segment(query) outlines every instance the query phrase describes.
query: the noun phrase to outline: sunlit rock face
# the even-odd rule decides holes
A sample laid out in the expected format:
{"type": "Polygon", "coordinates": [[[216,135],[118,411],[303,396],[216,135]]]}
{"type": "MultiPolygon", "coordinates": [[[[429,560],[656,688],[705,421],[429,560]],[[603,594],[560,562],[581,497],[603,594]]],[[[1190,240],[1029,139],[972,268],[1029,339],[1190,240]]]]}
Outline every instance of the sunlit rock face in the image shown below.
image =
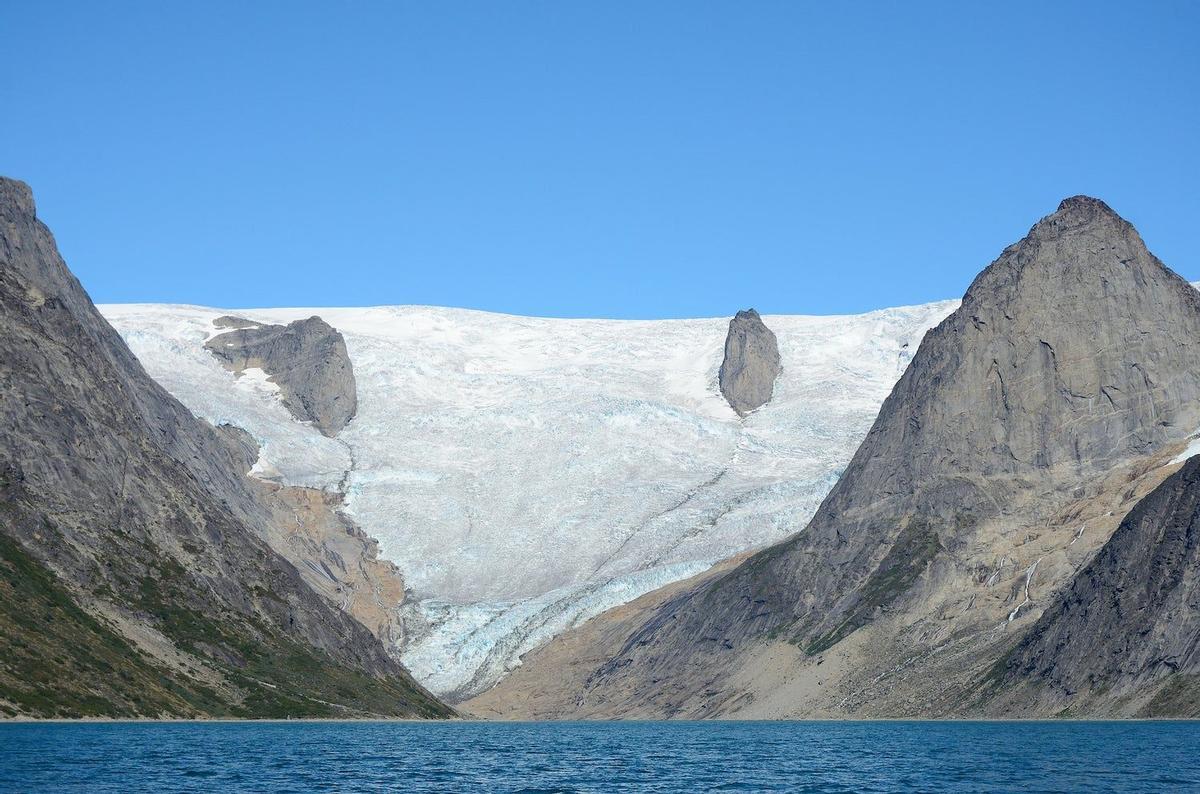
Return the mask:
{"type": "Polygon", "coordinates": [[[776,336],[763,322],[759,314],[753,308],[738,312],[730,322],[725,344],[724,355],[719,372],[720,390],[730,405],[739,415],[744,416],[766,404],[772,397],[775,382],[780,372],[780,357],[776,336]]]}
{"type": "Polygon", "coordinates": [[[285,325],[257,324],[243,318],[224,316],[213,321],[214,328],[232,328],[206,341],[205,347],[231,371],[240,374],[249,369],[262,370],[270,383],[278,385],[281,402],[297,420],[311,422],[323,435],[334,436],[354,417],[357,407],[356,384],[352,367],[342,335],[318,316],[293,321],[285,325]]]}

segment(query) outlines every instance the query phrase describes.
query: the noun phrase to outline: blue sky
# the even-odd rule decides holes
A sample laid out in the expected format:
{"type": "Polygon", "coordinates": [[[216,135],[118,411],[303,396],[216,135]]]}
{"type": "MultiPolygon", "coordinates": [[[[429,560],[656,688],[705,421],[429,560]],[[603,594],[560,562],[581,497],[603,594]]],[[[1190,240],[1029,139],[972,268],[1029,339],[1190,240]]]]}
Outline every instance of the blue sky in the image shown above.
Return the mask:
{"type": "Polygon", "coordinates": [[[550,316],[653,318],[726,315],[748,305],[769,313],[840,313],[959,296],[976,273],[1068,194],[1096,194],[1137,225],[1153,251],[1187,278],[1200,277],[1200,3],[511,2],[463,3],[66,3],[1,0],[6,54],[0,80],[0,173],[28,180],[69,264],[98,302],[161,301],[227,306],[435,304],[550,316]]]}

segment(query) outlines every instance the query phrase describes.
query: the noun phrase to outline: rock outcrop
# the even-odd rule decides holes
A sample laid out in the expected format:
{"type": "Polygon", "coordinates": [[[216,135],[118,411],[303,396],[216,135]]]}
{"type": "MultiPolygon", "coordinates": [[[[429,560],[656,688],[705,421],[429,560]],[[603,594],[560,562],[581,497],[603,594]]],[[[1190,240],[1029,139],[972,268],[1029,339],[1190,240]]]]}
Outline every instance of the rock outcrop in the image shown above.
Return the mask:
{"type": "MultiPolygon", "coordinates": [[[[343,512],[344,494],[338,491],[287,485],[252,477],[248,483],[259,502],[267,507],[273,518],[267,525],[267,540],[272,548],[295,566],[308,586],[367,627],[393,656],[398,655],[405,639],[403,609],[407,596],[404,580],[396,564],[379,557],[379,544],[343,512]]],[[[243,472],[249,472],[259,458],[259,445],[244,428],[225,423],[215,428],[243,472]]]]}
{"type": "Polygon", "coordinates": [[[211,339],[204,345],[230,370],[236,373],[252,368],[259,368],[268,375],[268,379],[279,386],[280,400],[297,420],[311,422],[325,436],[335,436],[354,416],[357,409],[356,383],[351,362],[341,333],[316,316],[282,325],[263,325],[241,318],[225,316],[214,321],[218,328],[234,328],[211,339]]]}
{"type": "Polygon", "coordinates": [[[780,357],[776,336],[765,324],[754,309],[740,310],[730,322],[724,350],[724,357],[719,370],[719,384],[721,392],[733,409],[742,417],[770,402],[775,382],[781,370],[780,357]]]}
{"type": "Polygon", "coordinates": [[[1192,456],[1183,467],[1137,504],[1095,558],[1074,578],[1010,656],[1005,657],[988,678],[988,693],[997,698],[1000,713],[1022,713],[1031,702],[1052,713],[1154,716],[1194,716],[1200,712],[1200,456],[1192,456]]]}
{"type": "Polygon", "coordinates": [[[297,570],[269,547],[273,516],[243,475],[250,449],[197,419],[149,377],[62,262],[48,229],[36,219],[31,193],[24,183],[0,178],[0,660],[0,713],[45,716],[445,716],[452,713],[415,683],[366,628],[306,586],[297,570]]]}
{"type": "Polygon", "coordinates": [[[257,480],[255,486],[276,517],[268,539],[272,548],[295,565],[308,585],[368,628],[394,657],[398,655],[405,641],[404,621],[407,592],[401,572],[395,564],[379,557],[379,544],[342,511],[344,496],[339,492],[296,486],[283,486],[269,481],[257,480]]]}
{"type": "Polygon", "coordinates": [[[213,324],[216,328],[223,329],[239,329],[255,327],[259,327],[261,324],[248,319],[230,315],[224,315],[218,317],[213,320],[213,324]]]}
{"type": "Polygon", "coordinates": [[[239,426],[227,423],[223,423],[216,426],[217,433],[244,473],[248,473],[253,468],[257,461],[260,453],[260,446],[249,432],[239,426]]]}
{"type": "Polygon", "coordinates": [[[926,336],[851,462],[808,526],[791,540],[759,552],[729,572],[674,592],[649,609],[609,620],[602,633],[561,638],[597,663],[576,692],[558,699],[565,716],[636,713],[642,716],[930,715],[972,713],[977,682],[1111,533],[1119,517],[1168,474],[1167,462],[1200,423],[1200,294],[1148,252],[1134,228],[1099,200],[1081,196],[1068,199],[975,278],[958,309],[926,336]]]}

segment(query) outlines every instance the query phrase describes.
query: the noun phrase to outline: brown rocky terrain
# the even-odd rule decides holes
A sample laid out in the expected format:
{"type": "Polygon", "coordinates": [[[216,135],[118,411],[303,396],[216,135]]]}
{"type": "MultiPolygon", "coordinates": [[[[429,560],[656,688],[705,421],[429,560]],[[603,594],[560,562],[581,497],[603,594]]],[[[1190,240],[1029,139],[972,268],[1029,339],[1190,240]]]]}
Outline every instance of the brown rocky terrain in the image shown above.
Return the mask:
{"type": "Polygon", "coordinates": [[[273,509],[274,518],[270,526],[268,540],[272,548],[295,565],[308,585],[368,628],[391,653],[403,646],[404,633],[401,609],[407,598],[404,580],[396,564],[378,557],[378,542],[362,531],[341,509],[344,497],[341,493],[303,487],[281,485],[266,481],[254,481],[264,502],[273,509]]]}
{"type": "Polygon", "coordinates": [[[343,510],[344,492],[286,485],[248,475],[259,455],[259,445],[246,430],[231,424],[219,424],[216,429],[237,461],[258,501],[270,510],[272,519],[267,525],[267,539],[272,548],[295,566],[309,587],[358,620],[383,642],[385,648],[395,657],[405,638],[402,609],[407,599],[406,587],[400,571],[393,562],[379,558],[379,543],[363,531],[343,510]]]}

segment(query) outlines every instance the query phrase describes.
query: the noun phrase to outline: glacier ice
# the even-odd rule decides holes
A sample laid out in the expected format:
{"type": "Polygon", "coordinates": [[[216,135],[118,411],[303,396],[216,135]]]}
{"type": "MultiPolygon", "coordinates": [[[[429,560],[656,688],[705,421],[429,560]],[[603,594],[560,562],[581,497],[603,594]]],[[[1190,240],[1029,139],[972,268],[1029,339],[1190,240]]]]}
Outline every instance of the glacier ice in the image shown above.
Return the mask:
{"type": "Polygon", "coordinates": [[[100,307],[153,377],[199,416],[244,427],[262,446],[254,474],[294,484],[346,491],[345,509],[403,571],[414,598],[406,607],[415,629],[401,658],[434,691],[458,699],[486,689],[518,663],[521,655],[584,619],[745,550],[775,542],[803,528],[844,467],[926,331],[958,306],[955,300],[846,316],[765,316],[778,338],[783,368],[770,403],[740,420],[716,387],[728,318],[655,321],[561,320],[417,306],[235,310],[173,305],[106,305],[100,307]],[[230,313],[264,323],[285,323],[315,314],[343,332],[358,382],[359,408],[357,417],[334,439],[291,417],[264,378],[229,374],[203,347],[216,317],[230,313]]]}

